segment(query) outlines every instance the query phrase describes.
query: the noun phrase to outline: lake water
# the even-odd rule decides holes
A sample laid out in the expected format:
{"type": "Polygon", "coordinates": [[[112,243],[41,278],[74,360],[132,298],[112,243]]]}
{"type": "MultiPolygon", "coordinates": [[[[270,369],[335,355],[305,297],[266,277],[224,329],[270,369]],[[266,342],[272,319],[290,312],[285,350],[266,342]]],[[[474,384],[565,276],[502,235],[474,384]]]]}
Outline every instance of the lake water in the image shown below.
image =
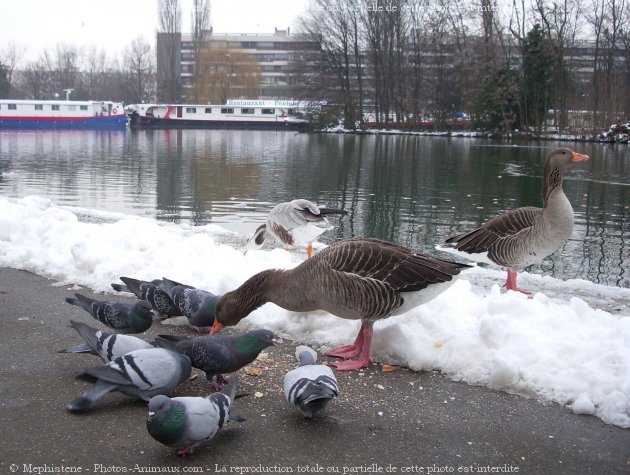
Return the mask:
{"type": "Polygon", "coordinates": [[[72,131],[0,131],[0,195],[17,197],[40,195],[60,205],[146,216],[161,220],[197,225],[215,223],[248,236],[276,203],[302,197],[330,207],[340,207],[351,212],[341,220],[333,218],[336,229],[322,236],[322,243],[354,236],[378,237],[429,252],[447,237],[471,229],[506,209],[527,205],[541,206],[543,158],[556,146],[566,146],[590,155],[592,159],[568,170],[563,187],[575,210],[576,224],[572,238],[555,254],[527,270],[564,279],[580,278],[607,285],[630,287],[630,150],[627,145],[540,142],[514,145],[477,139],[382,135],[303,134],[287,132],[207,130],[132,130],[124,132],[72,131]]]}

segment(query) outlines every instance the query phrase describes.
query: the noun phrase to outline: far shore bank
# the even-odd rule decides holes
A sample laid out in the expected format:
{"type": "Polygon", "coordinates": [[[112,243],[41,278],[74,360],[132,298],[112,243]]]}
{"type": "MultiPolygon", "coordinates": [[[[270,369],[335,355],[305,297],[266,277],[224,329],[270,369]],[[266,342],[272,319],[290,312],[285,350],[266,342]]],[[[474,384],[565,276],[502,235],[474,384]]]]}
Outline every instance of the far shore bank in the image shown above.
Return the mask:
{"type": "Polygon", "coordinates": [[[487,131],[454,130],[444,131],[429,131],[409,130],[390,128],[368,128],[348,129],[341,127],[332,127],[312,130],[313,133],[331,133],[365,135],[379,134],[390,135],[402,135],[444,137],[473,138],[513,141],[527,141],[531,140],[552,141],[583,142],[610,144],[630,144],[630,122],[623,124],[613,124],[608,130],[596,135],[582,134],[578,133],[574,134],[546,133],[537,134],[530,132],[520,132],[502,133],[487,131]]]}

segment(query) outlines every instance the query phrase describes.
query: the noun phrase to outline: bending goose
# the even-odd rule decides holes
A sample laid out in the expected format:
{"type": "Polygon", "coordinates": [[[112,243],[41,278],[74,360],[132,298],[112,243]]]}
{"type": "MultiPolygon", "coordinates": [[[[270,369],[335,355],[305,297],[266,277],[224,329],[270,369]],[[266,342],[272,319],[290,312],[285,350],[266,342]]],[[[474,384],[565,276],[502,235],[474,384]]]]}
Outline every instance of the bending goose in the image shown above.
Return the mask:
{"type": "Polygon", "coordinates": [[[310,201],[303,199],[297,199],[290,202],[281,203],[273,208],[267,218],[266,223],[258,227],[254,234],[248,241],[247,250],[260,248],[266,239],[272,239],[287,246],[291,246],[295,244],[307,244],[307,250],[308,258],[312,257],[312,242],[324,232],[333,228],[326,216],[338,214],[345,215],[348,211],[326,208],[320,208],[310,201]]]}
{"type": "Polygon", "coordinates": [[[267,302],[272,302],[285,309],[298,312],[306,312],[321,309],[341,318],[361,320],[362,326],[354,344],[332,350],[326,355],[349,359],[359,355],[358,360],[333,363],[340,370],[350,370],[365,367],[370,363],[370,351],[374,321],[401,314],[430,300],[446,289],[461,270],[470,266],[437,258],[388,242],[372,239],[350,239],[337,242],[290,270],[269,269],[254,275],[234,291],[225,293],[218,303],[213,327],[211,333],[215,334],[224,326],[235,325],[251,312],[267,302]]]}
{"type": "Polygon", "coordinates": [[[508,275],[505,285],[505,289],[518,291],[530,295],[528,291],[518,288],[516,280],[518,269],[538,262],[554,252],[567,241],[572,232],[574,219],[573,209],[562,188],[563,177],[566,170],[576,163],[587,160],[589,157],[566,148],[560,148],[551,152],[546,161],[543,180],[543,207],[523,207],[511,210],[492,219],[476,229],[464,234],[448,239],[443,246],[437,246],[441,250],[468,254],[470,258],[493,263],[507,268],[508,275]]]}

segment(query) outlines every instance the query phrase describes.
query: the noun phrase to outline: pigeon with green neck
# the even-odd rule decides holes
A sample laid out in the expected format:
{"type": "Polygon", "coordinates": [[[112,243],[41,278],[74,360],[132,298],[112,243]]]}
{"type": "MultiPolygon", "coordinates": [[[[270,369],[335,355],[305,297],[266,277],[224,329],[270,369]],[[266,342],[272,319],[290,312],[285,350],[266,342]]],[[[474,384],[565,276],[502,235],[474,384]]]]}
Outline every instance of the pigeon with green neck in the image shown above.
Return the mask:
{"type": "Polygon", "coordinates": [[[217,392],[205,397],[180,397],[170,398],[164,395],[154,396],[149,402],[149,415],[146,423],[149,434],[156,440],[164,445],[178,449],[178,455],[184,456],[192,453],[197,446],[203,442],[213,439],[227,422],[234,421],[241,422],[245,420],[243,417],[230,415],[230,410],[236,394],[236,390],[239,379],[235,375],[223,392],[217,392]]]}
{"type": "Polygon", "coordinates": [[[214,377],[216,381],[212,388],[219,388],[226,382],[222,375],[226,373],[232,373],[249,364],[257,358],[261,351],[270,346],[276,346],[276,336],[271,330],[259,329],[239,336],[209,335],[189,338],[180,336],[166,335],[159,335],[152,344],[180,352],[189,357],[193,366],[205,372],[207,378],[211,383],[214,377]]]}

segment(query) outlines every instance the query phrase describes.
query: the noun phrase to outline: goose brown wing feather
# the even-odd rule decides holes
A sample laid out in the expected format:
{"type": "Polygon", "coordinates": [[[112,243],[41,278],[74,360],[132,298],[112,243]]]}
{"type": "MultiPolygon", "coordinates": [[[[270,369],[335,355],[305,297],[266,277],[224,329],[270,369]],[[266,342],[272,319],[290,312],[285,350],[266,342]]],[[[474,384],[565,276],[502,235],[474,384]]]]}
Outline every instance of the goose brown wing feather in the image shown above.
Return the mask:
{"type": "Polygon", "coordinates": [[[542,209],[535,207],[524,207],[511,210],[487,222],[481,227],[464,234],[447,239],[445,243],[463,252],[476,253],[487,252],[498,241],[509,238],[526,231],[534,225],[536,221],[542,214],[542,209]]]}
{"type": "Polygon", "coordinates": [[[449,281],[463,269],[470,266],[430,256],[384,241],[373,239],[350,239],[332,245],[317,255],[317,259],[325,260],[327,265],[333,270],[353,274],[360,277],[377,280],[386,284],[396,291],[403,292],[421,290],[431,284],[449,281]]]}

